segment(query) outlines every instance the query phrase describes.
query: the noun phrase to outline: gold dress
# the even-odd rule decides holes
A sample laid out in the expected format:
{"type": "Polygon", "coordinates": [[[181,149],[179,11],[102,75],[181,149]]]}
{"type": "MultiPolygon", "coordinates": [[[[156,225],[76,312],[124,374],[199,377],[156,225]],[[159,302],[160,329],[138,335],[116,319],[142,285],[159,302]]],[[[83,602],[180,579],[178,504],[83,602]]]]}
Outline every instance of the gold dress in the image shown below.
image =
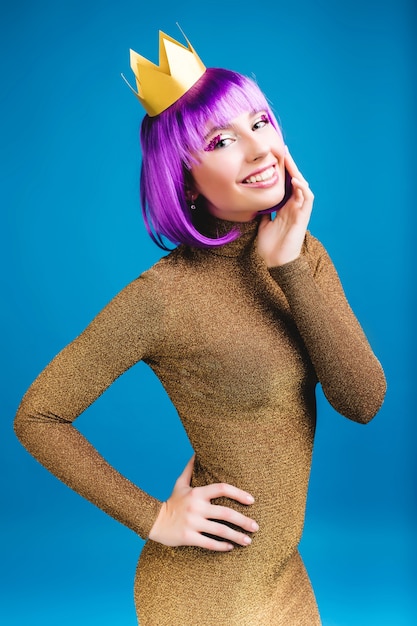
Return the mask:
{"type": "MultiPolygon", "coordinates": [[[[257,221],[240,225],[241,237],[217,249],[196,249],[181,245],[119,293],[78,337],[54,359],[31,386],[20,405],[15,424],[17,435],[30,452],[60,479],[146,539],[162,503],[135,486],[113,469],[71,424],[123,371],[143,359],[159,377],[177,410],[196,454],[192,486],[226,481],[252,493],[256,502],[248,508],[228,499],[215,500],[251,516],[260,526],[250,545],[223,554],[194,547],[169,548],[148,539],[140,556],[135,583],[135,599],[140,626],[314,626],[321,624],[312,588],[297,548],[302,531],[316,420],[315,388],[318,381],[333,408],[354,421],[365,423],[375,415],[384,399],[385,383],[383,372],[345,298],[334,268],[322,245],[307,232],[301,257],[283,266],[269,270],[256,252],[257,221]]],[[[226,230],[233,225],[216,221],[216,229],[226,230]]]]}

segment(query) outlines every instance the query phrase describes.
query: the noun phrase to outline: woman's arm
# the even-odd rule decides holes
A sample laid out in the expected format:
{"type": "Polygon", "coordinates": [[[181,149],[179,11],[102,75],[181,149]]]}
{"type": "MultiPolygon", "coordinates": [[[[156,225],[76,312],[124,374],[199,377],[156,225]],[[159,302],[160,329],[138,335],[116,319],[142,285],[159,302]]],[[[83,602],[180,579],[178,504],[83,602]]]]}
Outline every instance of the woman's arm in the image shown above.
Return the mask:
{"type": "Polygon", "coordinates": [[[350,419],[364,423],[368,422],[378,411],[383,401],[386,388],[384,373],[347,301],[335,269],[327,253],[319,241],[307,234],[303,252],[297,259],[287,264],[269,270],[272,276],[282,289],[290,307],[292,315],[306,347],[326,397],[335,409],[350,419]]]}
{"type": "Polygon", "coordinates": [[[107,513],[144,538],[149,537],[169,546],[192,545],[212,550],[223,551],[232,549],[234,543],[244,546],[251,542],[247,532],[254,532],[258,529],[254,520],[229,508],[211,504],[211,500],[224,496],[248,505],[254,501],[251,495],[229,484],[215,484],[197,488],[190,487],[192,462],[189,463],[177,482],[171,497],[163,503],[141,490],[111,466],[73,425],[73,421],[120,375],[139,360],[158,353],[158,346],[164,346],[164,317],[157,287],[149,289],[149,280],[145,274],[127,287],[99,314],[81,335],[70,344],[51,362],[30,387],[23,399],[15,419],[15,431],[21,442],[34,457],[63,482],[107,513]],[[214,520],[223,520],[239,526],[242,530],[235,530],[214,520]],[[223,541],[208,537],[204,533],[219,536],[223,541]]]}
{"type": "Polygon", "coordinates": [[[305,233],[310,218],[314,197],[308,185],[288,152],[286,156],[286,167],[292,178],[293,194],[273,221],[269,216],[264,216],[259,226],[257,252],[284,293],[291,310],[292,315],[306,347],[326,397],[336,410],[355,421],[366,423],[375,415],[382,403],[386,388],[385,378],[381,366],[372,351],[361,328],[347,302],[337,274],[329,257],[319,242],[305,233]]]}
{"type": "Polygon", "coordinates": [[[34,457],[61,480],[84,497],[143,537],[147,537],[162,503],[137,487],[113,468],[71,423],[120,375],[144,356],[158,332],[156,318],[152,328],[148,328],[146,321],[152,313],[152,301],[144,302],[142,285],[147,279],[139,278],[123,290],[92,322],[85,331],[63,350],[43,371],[25,394],[15,418],[15,432],[21,442],[34,457]]]}

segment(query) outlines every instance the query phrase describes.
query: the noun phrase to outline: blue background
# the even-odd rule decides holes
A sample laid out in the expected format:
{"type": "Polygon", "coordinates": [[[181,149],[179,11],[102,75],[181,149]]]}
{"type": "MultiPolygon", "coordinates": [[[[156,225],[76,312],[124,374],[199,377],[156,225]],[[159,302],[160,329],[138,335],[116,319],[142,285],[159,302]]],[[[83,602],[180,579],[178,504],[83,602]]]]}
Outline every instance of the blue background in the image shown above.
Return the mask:
{"type": "MultiPolygon", "coordinates": [[[[319,420],[302,551],[314,586],[325,626],[398,626],[416,624],[415,462],[414,371],[415,335],[412,322],[415,292],[412,241],[415,222],[415,9],[411,0],[314,1],[245,3],[214,0],[205,4],[189,1],[148,3],[128,1],[2,1],[0,10],[1,106],[1,184],[2,402],[0,447],[1,513],[1,622],[7,626],[134,625],[133,576],[142,543],[134,534],[60,484],[24,451],[13,435],[11,423],[20,398],[35,376],[64,345],[77,335],[116,292],[159,258],[160,252],[149,240],[141,223],[138,195],[140,105],[121,80],[120,71],[130,77],[128,50],[130,46],[157,62],[157,29],[181,38],[174,22],[179,22],[207,66],[222,66],[255,76],[281,119],[287,143],[316,195],[311,231],[325,243],[339,271],[349,299],[386,371],[389,389],[384,408],[370,425],[362,427],[338,416],[319,395],[319,420]]],[[[77,425],[118,469],[158,497],[166,499],[191,450],[175,413],[154,376],[141,363],[124,376],[78,420],[77,425]]]]}

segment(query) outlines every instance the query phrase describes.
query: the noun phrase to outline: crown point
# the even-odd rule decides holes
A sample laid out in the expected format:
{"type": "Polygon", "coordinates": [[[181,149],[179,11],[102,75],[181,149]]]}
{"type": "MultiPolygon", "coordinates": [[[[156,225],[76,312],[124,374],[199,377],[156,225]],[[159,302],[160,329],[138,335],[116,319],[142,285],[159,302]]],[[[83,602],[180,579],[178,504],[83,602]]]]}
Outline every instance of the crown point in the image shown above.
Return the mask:
{"type": "Polygon", "coordinates": [[[183,45],[159,30],[159,67],[133,50],[130,50],[130,65],[136,79],[137,93],[133,90],[150,117],[155,116],[165,110],[184,95],[199,79],[204,73],[206,68],[183,33],[187,46],[183,45]]]}

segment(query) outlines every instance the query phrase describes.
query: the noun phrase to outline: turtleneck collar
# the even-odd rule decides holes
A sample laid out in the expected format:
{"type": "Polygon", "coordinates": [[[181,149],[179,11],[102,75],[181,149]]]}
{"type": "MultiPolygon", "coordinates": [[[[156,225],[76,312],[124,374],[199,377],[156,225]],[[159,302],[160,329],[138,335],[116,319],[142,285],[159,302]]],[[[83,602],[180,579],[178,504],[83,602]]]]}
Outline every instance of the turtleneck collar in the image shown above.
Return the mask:
{"type": "Polygon", "coordinates": [[[213,247],[200,249],[207,253],[214,254],[218,256],[229,257],[237,257],[253,242],[257,234],[260,217],[247,222],[235,222],[219,219],[209,214],[205,214],[204,225],[199,225],[199,230],[207,236],[214,238],[223,236],[233,230],[237,230],[240,233],[236,239],[224,245],[213,247]]]}

